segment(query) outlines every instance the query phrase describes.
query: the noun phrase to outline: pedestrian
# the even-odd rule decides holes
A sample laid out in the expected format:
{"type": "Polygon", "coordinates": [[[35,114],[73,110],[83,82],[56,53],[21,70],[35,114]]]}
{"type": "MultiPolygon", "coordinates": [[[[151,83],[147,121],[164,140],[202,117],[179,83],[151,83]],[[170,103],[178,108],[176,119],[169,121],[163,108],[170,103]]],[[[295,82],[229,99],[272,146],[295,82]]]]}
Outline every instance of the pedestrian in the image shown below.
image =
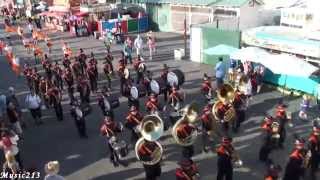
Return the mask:
{"type": "Polygon", "coordinates": [[[6,97],[4,94],[1,94],[0,97],[0,122],[4,122],[5,120],[6,111],[7,107],[6,100],[7,102],[6,97]]]}
{"type": "Polygon", "coordinates": [[[123,50],[125,57],[125,61],[127,65],[128,62],[128,60],[131,65],[132,63],[132,48],[129,43],[131,42],[125,41],[124,46],[124,50],[123,50]]]}
{"type": "Polygon", "coordinates": [[[149,36],[147,42],[149,49],[149,60],[152,60],[153,53],[154,55],[156,51],[156,48],[155,41],[153,37],[149,36]]]}
{"type": "Polygon", "coordinates": [[[23,132],[22,133],[22,129],[20,123],[20,116],[17,110],[17,109],[13,103],[14,102],[10,102],[7,107],[7,113],[9,121],[16,133],[21,137],[23,132]]]}
{"type": "Polygon", "coordinates": [[[0,146],[3,150],[6,155],[8,152],[13,154],[12,155],[16,158],[15,159],[18,163],[20,168],[23,169],[22,158],[21,160],[20,152],[18,146],[18,142],[19,138],[18,135],[9,133],[10,132],[3,132],[1,135],[0,146]]]}
{"type": "Polygon", "coordinates": [[[299,118],[301,118],[303,120],[307,120],[308,116],[307,117],[307,112],[311,107],[310,102],[311,104],[311,97],[310,97],[306,94],[304,94],[302,98],[302,101],[300,105],[299,118]]]}
{"type": "Polygon", "coordinates": [[[138,35],[134,42],[134,46],[136,49],[136,54],[138,55],[142,55],[143,45],[143,41],[141,37],[139,36],[141,35],[138,35]]]}
{"type": "Polygon", "coordinates": [[[255,70],[256,74],[257,92],[256,90],[257,95],[258,94],[260,93],[263,83],[263,79],[265,71],[265,69],[263,65],[258,65],[255,70]]]}
{"type": "Polygon", "coordinates": [[[219,62],[216,64],[215,69],[216,83],[216,87],[219,88],[224,84],[225,70],[225,65],[223,61],[223,58],[221,57],[219,57],[219,62]]]}
{"type": "Polygon", "coordinates": [[[11,151],[8,151],[5,155],[5,160],[6,160],[3,165],[3,171],[8,173],[11,174],[16,174],[20,172],[21,172],[21,170],[19,164],[16,160],[15,157],[11,151]]]}
{"type": "Polygon", "coordinates": [[[66,179],[59,175],[58,174],[60,169],[60,165],[58,161],[52,161],[48,162],[45,166],[45,171],[46,175],[44,179],[45,180],[64,180],[66,179]]]}
{"type": "Polygon", "coordinates": [[[22,127],[26,127],[26,125],[24,119],[22,117],[22,113],[20,104],[17,98],[15,93],[15,89],[13,87],[9,87],[8,90],[8,96],[6,97],[7,101],[7,105],[11,102],[13,103],[18,113],[20,122],[21,122],[22,127]]]}
{"type": "Polygon", "coordinates": [[[35,123],[36,125],[43,124],[43,121],[41,119],[42,115],[41,110],[41,100],[39,96],[33,91],[30,91],[32,92],[28,95],[27,96],[25,100],[26,107],[30,110],[31,114],[35,121],[35,123]]]}

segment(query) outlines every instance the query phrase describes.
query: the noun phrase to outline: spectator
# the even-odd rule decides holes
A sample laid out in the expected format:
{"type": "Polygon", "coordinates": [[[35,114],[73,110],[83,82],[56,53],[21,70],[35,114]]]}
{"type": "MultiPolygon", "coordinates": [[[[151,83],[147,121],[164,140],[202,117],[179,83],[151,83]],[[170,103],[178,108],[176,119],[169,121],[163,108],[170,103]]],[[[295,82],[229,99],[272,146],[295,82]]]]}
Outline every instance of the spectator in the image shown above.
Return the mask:
{"type": "Polygon", "coordinates": [[[57,161],[52,161],[48,162],[45,166],[45,171],[46,175],[44,179],[45,180],[64,180],[66,179],[59,175],[58,174],[60,166],[59,168],[59,162],[57,161]]]}
{"type": "Polygon", "coordinates": [[[148,37],[148,41],[147,42],[149,49],[149,60],[152,60],[153,53],[154,55],[156,51],[156,47],[154,38],[153,38],[149,36],[148,37]]]}
{"type": "Polygon", "coordinates": [[[32,92],[28,95],[27,96],[25,101],[26,105],[26,107],[30,110],[31,114],[35,121],[35,124],[38,125],[43,123],[43,121],[41,119],[42,116],[41,111],[41,100],[39,96],[33,91],[30,91],[32,92]]]}
{"type": "Polygon", "coordinates": [[[31,34],[33,33],[33,27],[32,22],[29,22],[28,24],[28,28],[31,34]]]}
{"type": "Polygon", "coordinates": [[[13,154],[11,151],[9,151],[5,154],[5,158],[6,160],[3,165],[3,172],[8,172],[10,174],[16,174],[20,172],[21,171],[20,167],[13,154]]]}
{"type": "Polygon", "coordinates": [[[20,117],[17,111],[17,109],[13,103],[14,102],[10,102],[8,105],[7,110],[7,115],[10,123],[17,134],[21,137],[22,133],[22,129],[20,123],[20,117]]]}
{"type": "Polygon", "coordinates": [[[222,84],[223,86],[225,74],[225,63],[224,65],[223,58],[221,57],[219,57],[219,62],[216,64],[215,69],[216,82],[217,88],[220,88],[221,86],[222,84]]]}
{"type": "Polygon", "coordinates": [[[141,56],[142,54],[143,45],[143,41],[141,37],[139,36],[141,35],[138,35],[134,42],[134,46],[136,49],[136,54],[141,56]]]}
{"type": "MultiPolygon", "coordinates": [[[[21,107],[19,102],[15,94],[15,89],[13,87],[9,87],[8,90],[8,96],[6,97],[7,101],[6,100],[7,105],[11,102],[13,103],[19,115],[20,119],[21,120],[22,120],[21,117],[22,116],[21,107]]],[[[23,124],[25,123],[23,122],[22,122],[23,124]]]]}
{"type": "Polygon", "coordinates": [[[14,134],[11,134],[7,132],[3,132],[1,135],[0,146],[3,150],[5,154],[10,153],[15,157],[15,159],[18,163],[20,168],[23,169],[22,161],[20,156],[20,152],[18,146],[18,142],[19,138],[18,135],[14,134]]]}
{"type": "Polygon", "coordinates": [[[2,121],[4,121],[7,107],[6,104],[6,96],[3,94],[1,94],[0,97],[0,121],[4,122],[2,121]]]}

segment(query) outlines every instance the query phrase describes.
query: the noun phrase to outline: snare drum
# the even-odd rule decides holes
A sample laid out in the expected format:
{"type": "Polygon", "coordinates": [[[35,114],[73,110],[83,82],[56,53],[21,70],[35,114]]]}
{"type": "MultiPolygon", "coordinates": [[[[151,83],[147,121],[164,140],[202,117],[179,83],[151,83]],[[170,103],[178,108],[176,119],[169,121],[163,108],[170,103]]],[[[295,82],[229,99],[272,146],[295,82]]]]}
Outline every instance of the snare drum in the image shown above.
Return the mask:
{"type": "Polygon", "coordinates": [[[121,142],[116,142],[113,144],[113,148],[119,159],[122,159],[127,156],[129,151],[128,150],[128,146],[126,142],[124,141],[119,141],[121,142]]]}
{"type": "Polygon", "coordinates": [[[108,96],[110,97],[107,97],[108,102],[111,108],[112,109],[116,108],[120,106],[120,103],[119,98],[112,96],[108,96]]]}
{"type": "Polygon", "coordinates": [[[146,96],[147,92],[146,88],[142,85],[138,85],[140,86],[132,86],[130,90],[130,95],[135,99],[139,99],[137,98],[142,97],[146,96]]]}
{"type": "Polygon", "coordinates": [[[158,94],[164,93],[167,87],[166,86],[166,82],[162,79],[160,78],[156,80],[152,80],[150,83],[150,88],[153,93],[158,94]]]}

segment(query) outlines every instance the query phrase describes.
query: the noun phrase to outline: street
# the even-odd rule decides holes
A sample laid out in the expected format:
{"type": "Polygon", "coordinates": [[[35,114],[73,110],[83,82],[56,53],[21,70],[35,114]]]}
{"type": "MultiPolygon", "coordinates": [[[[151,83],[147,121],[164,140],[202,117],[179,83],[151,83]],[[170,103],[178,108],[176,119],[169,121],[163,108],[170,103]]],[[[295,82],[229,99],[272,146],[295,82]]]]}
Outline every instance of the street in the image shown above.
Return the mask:
{"type": "MultiPolygon", "coordinates": [[[[64,122],[57,121],[53,109],[45,110],[43,117],[44,124],[36,127],[29,112],[24,112],[23,117],[27,122],[27,127],[24,131],[24,138],[20,143],[21,154],[25,167],[35,167],[44,175],[43,169],[46,162],[57,159],[60,163],[60,174],[70,180],[144,179],[144,172],[142,164],[135,158],[134,145],[129,144],[130,152],[126,159],[129,163],[129,167],[113,167],[109,159],[106,139],[100,135],[100,126],[103,119],[103,115],[97,105],[96,94],[91,95],[92,113],[86,118],[88,139],[79,139],[74,122],[69,113],[70,106],[68,97],[65,90],[63,100],[64,122]]],[[[311,121],[320,115],[314,106],[309,114],[310,121],[303,121],[298,119],[298,113],[300,106],[301,98],[284,95],[268,86],[264,86],[261,93],[253,97],[248,110],[246,120],[237,134],[231,134],[234,138],[234,144],[240,155],[243,166],[234,170],[234,180],[261,180],[266,171],[265,165],[258,160],[258,154],[262,141],[260,125],[266,113],[273,114],[277,102],[282,98],[289,106],[289,110],[292,114],[294,126],[288,129],[288,136],[286,140],[284,149],[273,152],[271,156],[275,163],[282,165],[283,171],[293,146],[293,132],[307,138],[311,130],[311,121]]],[[[155,77],[160,76],[162,64],[166,63],[171,69],[179,69],[184,72],[186,80],[182,87],[186,95],[185,105],[194,101],[200,105],[200,110],[204,105],[204,99],[200,92],[202,77],[205,72],[210,76],[214,76],[214,67],[192,62],[185,59],[180,61],[174,60],[173,50],[184,47],[183,35],[168,33],[156,33],[157,41],[157,55],[149,62],[147,46],[144,51],[148,71],[152,71],[155,77]]],[[[90,37],[75,38],[68,33],[53,32],[49,35],[53,43],[53,50],[50,58],[54,61],[62,59],[62,41],[67,42],[76,54],[80,48],[82,48],[88,56],[92,51],[99,62],[99,87],[106,83],[102,69],[102,60],[106,53],[103,42],[90,37]]],[[[177,163],[181,158],[181,147],[175,143],[169,130],[162,136],[160,141],[164,149],[161,179],[174,179],[177,163]]],[[[3,56],[1,57],[0,70],[0,92],[6,92],[9,86],[13,86],[16,90],[20,102],[24,107],[24,98],[29,93],[24,77],[17,78],[6,63],[3,56]]],[[[201,179],[216,179],[216,153],[201,153],[201,139],[200,135],[195,146],[195,155],[193,159],[199,167],[201,179]]],[[[22,65],[27,62],[34,65],[33,54],[27,54],[21,42],[16,35],[11,35],[14,51],[20,57],[22,65]]],[[[115,110],[115,120],[123,122],[128,111],[127,98],[120,97],[121,106],[115,110]]],[[[113,45],[111,49],[114,56],[114,66],[120,57],[121,46],[113,45]]],[[[115,77],[112,82],[112,94],[119,95],[119,78],[115,77]]],[[[126,129],[121,138],[129,142],[130,132],[126,129]]],[[[146,98],[142,98],[140,102],[144,115],[145,111],[143,104],[146,98]]],[[[45,42],[39,42],[40,46],[46,49],[45,42]]],[[[4,34],[3,27],[1,27],[1,34],[4,34]]],[[[160,96],[161,103],[164,97],[160,96]]],[[[314,100],[311,105],[315,106],[314,100]]],[[[41,65],[37,66],[42,69],[41,65]]]]}

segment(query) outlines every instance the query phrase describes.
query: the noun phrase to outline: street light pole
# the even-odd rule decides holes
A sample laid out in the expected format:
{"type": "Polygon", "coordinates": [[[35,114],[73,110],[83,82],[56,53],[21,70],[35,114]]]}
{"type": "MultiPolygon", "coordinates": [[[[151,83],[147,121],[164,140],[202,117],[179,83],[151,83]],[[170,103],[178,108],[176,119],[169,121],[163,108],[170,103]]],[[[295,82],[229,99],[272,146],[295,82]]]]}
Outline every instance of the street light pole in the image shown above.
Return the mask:
{"type": "Polygon", "coordinates": [[[186,53],[187,45],[187,25],[186,18],[186,14],[185,12],[184,25],[184,50],[186,53]]]}

